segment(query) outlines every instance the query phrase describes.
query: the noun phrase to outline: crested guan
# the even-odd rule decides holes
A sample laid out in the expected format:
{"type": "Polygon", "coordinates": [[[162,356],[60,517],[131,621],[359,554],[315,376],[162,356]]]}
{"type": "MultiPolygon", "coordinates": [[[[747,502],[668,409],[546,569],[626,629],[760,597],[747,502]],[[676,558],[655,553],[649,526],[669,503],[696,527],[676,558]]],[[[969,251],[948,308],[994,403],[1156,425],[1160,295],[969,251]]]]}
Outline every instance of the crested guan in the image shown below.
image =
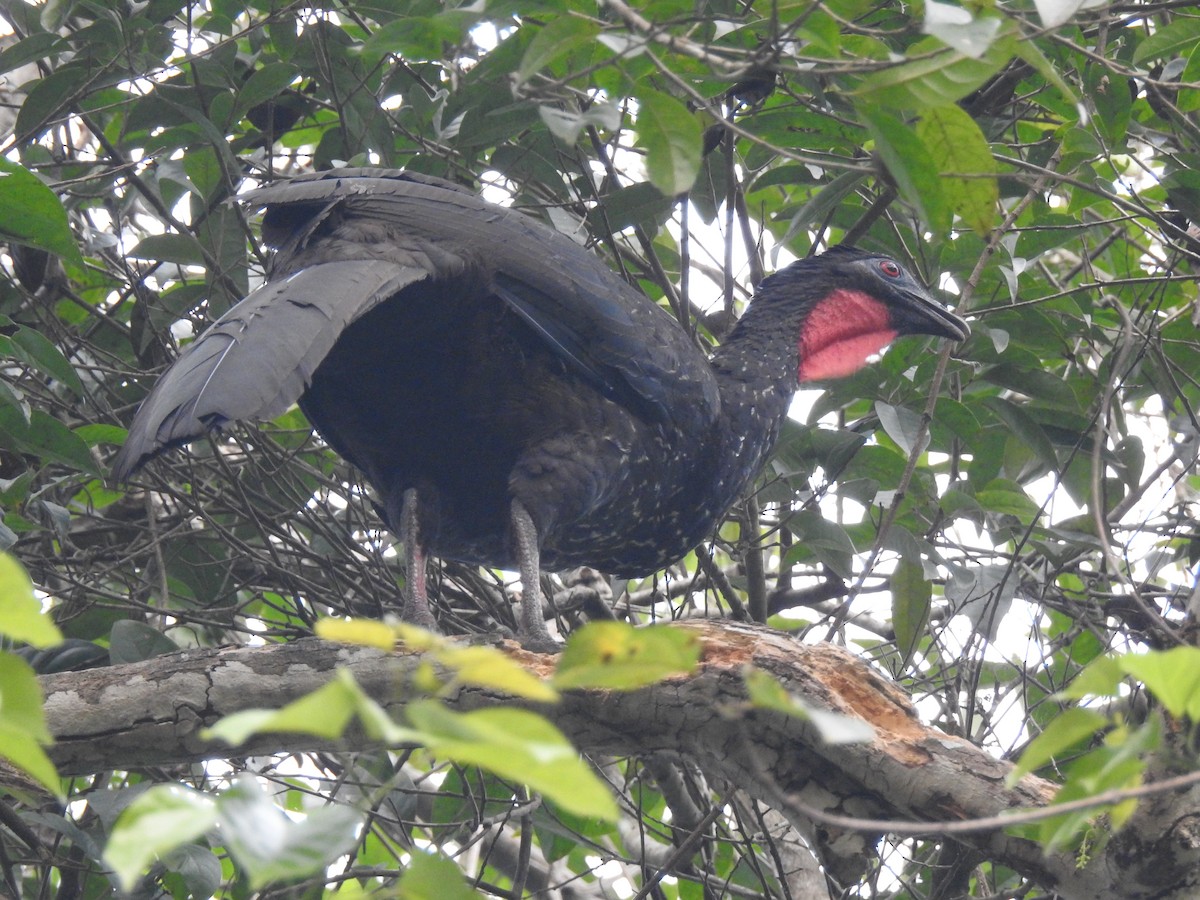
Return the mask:
{"type": "Polygon", "coordinates": [[[519,635],[533,649],[554,647],[542,615],[538,571],[585,565],[619,575],[640,577],[677,561],[709,534],[755,475],[773,446],[799,382],[850,374],[897,335],[920,333],[962,340],[967,324],[944,310],[902,266],[886,256],[841,245],[767,277],[730,337],[707,360],[676,321],[585,250],[522,213],[494,205],[453,184],[414,173],[359,168],[299,177],[249,192],[245,201],[266,206],[262,238],[276,250],[269,279],[189,346],[141,405],[111,471],[122,482],[156,454],[240,419],[272,419],[296,402],[330,446],[360,470],[379,495],[381,514],[409,551],[405,617],[432,626],[425,588],[425,554],[491,567],[518,568],[525,589],[519,635]]]}

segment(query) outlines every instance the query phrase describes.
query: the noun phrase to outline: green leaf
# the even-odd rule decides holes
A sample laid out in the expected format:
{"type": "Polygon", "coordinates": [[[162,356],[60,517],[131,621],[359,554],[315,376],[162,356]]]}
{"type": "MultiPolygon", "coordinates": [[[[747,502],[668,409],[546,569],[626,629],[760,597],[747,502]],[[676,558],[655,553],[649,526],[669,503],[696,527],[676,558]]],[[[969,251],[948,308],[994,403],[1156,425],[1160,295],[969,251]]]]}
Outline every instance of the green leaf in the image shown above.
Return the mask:
{"type": "Polygon", "coordinates": [[[554,686],[561,690],[582,689],[634,690],[675,675],[687,674],[694,670],[699,659],[700,645],[695,634],[683,629],[666,626],[651,626],[635,628],[627,623],[601,621],[591,623],[570,635],[553,679],[554,686]]]}
{"type": "Polygon", "coordinates": [[[1034,0],[1035,7],[1044,26],[1049,29],[1056,28],[1070,20],[1081,7],[1090,0],[1034,0]]]}
{"type": "Polygon", "coordinates": [[[208,795],[174,784],[153,786],[134,800],[121,814],[114,826],[104,851],[104,861],[114,871],[123,889],[131,890],[153,861],[174,848],[197,839],[217,824],[216,800],[208,795]]]}
{"type": "Polygon", "coordinates": [[[206,846],[194,843],[181,845],[168,853],[162,861],[167,874],[163,878],[163,887],[170,887],[169,881],[172,873],[178,876],[191,897],[218,897],[223,874],[221,861],[213,851],[206,846]]]}
{"type": "Polygon", "coordinates": [[[110,633],[109,648],[110,663],[114,665],[124,663],[139,662],[157,656],[177,652],[180,648],[159,629],[143,621],[124,619],[114,623],[110,633]]]}
{"type": "Polygon", "coordinates": [[[101,423],[94,423],[79,426],[73,429],[74,433],[87,443],[90,448],[102,444],[107,444],[113,446],[121,446],[127,438],[128,433],[126,429],[119,426],[101,423]]]}
{"type": "Polygon", "coordinates": [[[247,80],[238,94],[236,110],[239,118],[243,117],[249,110],[258,105],[274,98],[293,83],[300,74],[299,68],[289,63],[277,62],[268,64],[254,72],[247,80]]]}
{"type": "Polygon", "coordinates": [[[784,425],[772,459],[772,464],[776,472],[784,476],[799,473],[806,475],[811,472],[813,463],[819,464],[832,475],[840,474],[846,465],[865,444],[867,436],[845,429],[833,429],[807,425],[788,419],[784,425]]]}
{"type": "Polygon", "coordinates": [[[1119,464],[1118,473],[1123,483],[1132,490],[1137,488],[1145,468],[1146,453],[1141,439],[1135,435],[1131,435],[1122,439],[1113,449],[1113,456],[1119,464]]]}
{"type": "Polygon", "coordinates": [[[1050,762],[1062,753],[1075,748],[1082,743],[1090,740],[1110,725],[1108,718],[1102,714],[1075,706],[1056,716],[1043,732],[1031,741],[1022,754],[1019,762],[1006,778],[1010,786],[1016,783],[1020,778],[1050,762]]]}
{"type": "Polygon", "coordinates": [[[452,861],[442,856],[419,852],[413,852],[396,889],[399,900],[478,900],[479,895],[467,885],[462,872],[452,861]]]}
{"type": "Polygon", "coordinates": [[[5,446],[38,458],[42,464],[52,462],[63,464],[74,470],[96,475],[100,473],[87,443],[55,418],[38,409],[32,409],[27,422],[19,409],[6,405],[0,407],[0,446],[5,446]]]}
{"type": "Polygon", "coordinates": [[[936,404],[931,425],[935,429],[940,427],[949,429],[954,435],[965,440],[971,440],[978,437],[981,425],[978,418],[969,406],[947,397],[939,397],[936,404]]]}
{"type": "MultiPolygon", "coordinates": [[[[1148,761],[1154,759],[1162,744],[1158,718],[1153,718],[1135,729],[1121,726],[1112,729],[1105,734],[1102,747],[1084,753],[1065,764],[1066,778],[1061,789],[1053,800],[1055,804],[1091,797],[1105,791],[1134,787],[1143,783],[1148,761]]],[[[1094,807],[1046,820],[1039,830],[1039,839],[1045,842],[1049,852],[1055,852],[1072,843],[1087,826],[1106,815],[1111,819],[1104,827],[1105,834],[1128,819],[1137,801],[1131,799],[1122,804],[1109,807],[1094,807]]]]}
{"type": "Polygon", "coordinates": [[[178,234],[160,234],[143,238],[128,254],[131,258],[153,261],[159,261],[201,267],[205,266],[205,259],[200,245],[193,236],[178,234]]]}
{"type": "Polygon", "coordinates": [[[845,529],[836,523],[825,519],[816,511],[806,510],[791,516],[789,527],[797,537],[797,541],[789,550],[783,562],[783,567],[789,567],[807,559],[812,555],[828,566],[840,577],[847,578],[852,574],[852,557],[856,551],[854,545],[845,529]]]}
{"type": "Polygon", "coordinates": [[[602,197],[600,203],[588,211],[585,217],[585,223],[605,232],[610,228],[615,231],[634,225],[649,225],[654,227],[670,218],[672,203],[653,185],[646,182],[639,182],[611,191],[602,197]]]}
{"type": "Polygon", "coordinates": [[[1074,105],[1077,109],[1081,109],[1081,104],[1079,96],[1073,87],[1067,82],[1041,50],[1033,41],[1021,40],[1016,43],[1014,50],[1015,55],[1031,65],[1051,85],[1055,87],[1066,101],[1074,105]]]}
{"type": "Polygon", "coordinates": [[[54,33],[43,32],[32,35],[0,50],[0,74],[7,73],[28,63],[46,59],[63,47],[68,46],[66,40],[54,33]]]}
{"type": "Polygon", "coordinates": [[[974,18],[969,11],[959,6],[926,0],[925,9],[924,32],[936,37],[959,52],[976,59],[984,55],[999,35],[1003,22],[1001,18],[984,14],[974,18]]]}
{"type": "Polygon", "coordinates": [[[1120,686],[1124,676],[1124,670],[1116,658],[1105,656],[1099,656],[1091,661],[1060,695],[1065,698],[1074,699],[1084,699],[1090,697],[1117,697],[1120,693],[1120,686]]]}
{"type": "Polygon", "coordinates": [[[865,77],[854,92],[874,107],[873,113],[888,109],[916,110],[952,104],[974,91],[1002,69],[1011,57],[1018,42],[1006,34],[995,41],[983,55],[977,59],[945,46],[937,38],[927,38],[912,45],[907,52],[911,61],[874,72],[865,77]]]}
{"type": "MultiPolygon", "coordinates": [[[[16,412],[24,427],[28,426],[30,419],[31,411],[23,394],[18,392],[10,385],[0,380],[0,404],[8,407],[16,412]]],[[[11,356],[11,352],[5,353],[0,350],[0,355],[7,355],[11,356]]],[[[9,348],[11,350],[11,341],[7,341],[9,348]]],[[[1,339],[0,344],[5,343],[1,339]]]]}
{"type": "MultiPolygon", "coordinates": [[[[861,184],[865,177],[861,172],[849,171],[837,175],[812,196],[792,217],[780,244],[788,245],[796,235],[805,232],[815,223],[822,221],[833,210],[840,206],[847,196],[851,195],[861,184]]],[[[756,189],[761,182],[755,181],[756,189]]]]}
{"type": "Polygon", "coordinates": [[[996,168],[990,148],[980,128],[970,116],[956,104],[931,108],[922,113],[916,128],[918,136],[931,153],[949,191],[948,197],[954,210],[970,228],[982,237],[986,237],[996,225],[998,215],[999,187],[995,174],[996,168]]]}
{"type": "Polygon", "coordinates": [[[11,336],[13,353],[17,357],[39,371],[56,379],[65,385],[78,397],[84,397],[82,383],[75,369],[63,354],[61,350],[37,330],[22,325],[11,336]]]}
{"type": "Polygon", "coordinates": [[[902,560],[898,563],[890,581],[892,596],[892,612],[897,648],[901,657],[901,668],[907,667],[920,641],[925,635],[931,609],[932,585],[925,579],[922,566],[917,562],[902,560]]]}
{"type": "Polygon", "coordinates": [[[943,193],[939,172],[928,149],[913,130],[905,122],[878,108],[861,108],[859,112],[872,136],[879,154],[903,198],[916,209],[931,229],[938,233],[948,232],[951,222],[951,214],[943,193]]]}
{"type": "Polygon", "coordinates": [[[340,737],[355,715],[361,695],[360,689],[339,670],[338,677],[322,687],[274,711],[258,709],[244,710],[227,716],[203,732],[204,739],[219,739],[237,747],[256,733],[279,732],[313,735],[328,740],[340,737]]]}
{"type": "MultiPolygon", "coordinates": [[[[227,715],[212,726],[201,731],[201,737],[205,740],[221,740],[233,747],[238,747],[256,733],[284,731],[288,729],[275,727],[277,711],[258,708],[244,710],[227,715]]],[[[333,729],[333,725],[325,721],[327,716],[319,719],[311,726],[306,728],[307,734],[317,730],[319,736],[324,736],[324,731],[333,729]]],[[[348,723],[349,717],[338,716],[337,721],[344,725],[348,723]]],[[[335,737],[341,733],[339,729],[331,736],[335,737]]]]}
{"type": "Polygon", "coordinates": [[[1171,715],[1180,718],[1186,716],[1195,721],[1200,721],[1200,647],[1180,646],[1164,651],[1153,651],[1142,654],[1129,654],[1118,657],[1117,661],[1124,671],[1142,681],[1146,687],[1163,705],[1171,715]]]}
{"type": "Polygon", "coordinates": [[[832,712],[811,706],[792,694],[770,673],[748,666],[743,675],[751,704],[757,708],[769,709],[809,721],[817,730],[822,740],[827,744],[859,743],[869,741],[874,737],[874,728],[864,720],[832,712]]]}
{"type": "Polygon", "coordinates": [[[541,702],[555,702],[558,698],[558,692],[550,685],[520,666],[510,657],[496,648],[483,646],[457,647],[451,646],[433,653],[433,658],[439,663],[453,670],[457,681],[493,689],[513,696],[541,702]]]}
{"type": "Polygon", "coordinates": [[[897,487],[907,464],[906,457],[893,448],[876,444],[872,444],[861,447],[848,462],[842,477],[844,482],[853,479],[866,479],[886,488],[897,487]]]}
{"type": "Polygon", "coordinates": [[[950,563],[950,577],[944,584],[944,595],[956,615],[966,616],[970,621],[974,630],[992,643],[996,640],[1001,622],[1010,608],[1018,587],[1018,580],[1007,566],[991,564],[957,565],[950,563]]]}
{"type": "Polygon", "coordinates": [[[1140,65],[1150,60],[1178,56],[1189,56],[1200,44],[1200,20],[1193,16],[1182,16],[1165,25],[1161,25],[1161,20],[1157,21],[1155,31],[1139,44],[1133,53],[1132,60],[1135,65],[1140,65]]]}
{"type": "Polygon", "coordinates": [[[558,699],[558,692],[547,683],[521,666],[505,653],[493,647],[478,646],[462,647],[436,634],[405,623],[391,625],[364,619],[344,620],[326,619],[318,622],[316,632],[321,638],[374,647],[390,653],[398,641],[410,648],[428,654],[433,661],[450,670],[456,683],[467,683],[498,690],[513,696],[541,702],[552,702],[558,699]]]}
{"type": "Polygon", "coordinates": [[[53,31],[63,26],[73,7],[71,0],[48,0],[42,6],[39,17],[41,25],[48,31],[53,31]]]}
{"type": "Polygon", "coordinates": [[[911,455],[920,443],[918,452],[922,453],[929,440],[928,429],[923,427],[922,415],[905,407],[895,406],[876,400],[875,410],[885,431],[906,455],[911,455]]]}
{"type": "Polygon", "coordinates": [[[324,640],[374,648],[386,652],[392,652],[395,648],[398,639],[396,631],[391,625],[375,620],[365,619],[340,619],[327,618],[317,621],[314,631],[316,635],[324,640]]]}
{"type": "MultiPolygon", "coordinates": [[[[50,121],[60,114],[64,106],[72,102],[90,77],[88,71],[78,66],[67,66],[33,82],[25,100],[21,105],[13,133],[19,143],[38,137],[50,121]]],[[[7,162],[0,166],[0,171],[12,163],[7,162]]]]}
{"type": "MultiPolygon", "coordinates": [[[[52,794],[61,798],[63,794],[62,785],[53,763],[37,740],[24,731],[11,726],[0,717],[0,756],[35,780],[52,794]]],[[[8,699],[6,691],[4,700],[8,699]]]]}
{"type": "Polygon", "coordinates": [[[990,513],[1015,516],[1027,525],[1040,515],[1040,506],[1032,501],[1019,484],[1003,479],[996,479],[975,493],[975,499],[985,511],[990,513]]]}
{"type": "Polygon", "coordinates": [[[607,787],[581,758],[563,734],[543,717],[525,710],[507,708],[485,709],[462,714],[453,712],[434,701],[419,701],[408,706],[407,716],[421,742],[433,755],[467,765],[475,765],[526,785],[574,814],[616,822],[618,815],[617,807],[607,787]]]}
{"type": "Polygon", "coordinates": [[[216,809],[222,840],[247,875],[252,888],[258,888],[275,881],[293,881],[310,874],[322,872],[328,864],[352,850],[365,816],[352,806],[332,804],[307,810],[299,821],[294,820],[262,791],[252,776],[237,778],[233,787],[218,797],[216,809]]]}
{"type": "Polygon", "coordinates": [[[55,254],[78,266],[83,267],[83,260],[70,229],[66,212],[56,194],[30,171],[0,156],[0,238],[38,248],[55,254]]]}
{"type": "MultiPolygon", "coordinates": [[[[1120,827],[1119,823],[1127,819],[1138,801],[1131,799],[1117,805],[1095,806],[1045,819],[1035,833],[1037,839],[1043,846],[1046,853],[1058,853],[1069,847],[1080,848],[1083,836],[1091,829],[1095,836],[1108,835],[1120,827]]],[[[1068,780],[1054,798],[1054,804],[1086,799],[1102,791],[1134,788],[1143,783],[1145,763],[1137,759],[1126,758],[1116,765],[1108,766],[1104,778],[1083,778],[1068,780]]],[[[1090,762],[1101,754],[1091,753],[1080,762],[1090,762]]]]}
{"type": "Polygon", "coordinates": [[[33,669],[21,657],[4,651],[0,656],[0,722],[6,727],[20,733],[37,742],[48,743],[51,737],[46,727],[40,687],[33,669]]]}
{"type": "Polygon", "coordinates": [[[763,670],[748,666],[743,674],[748,696],[752,705],[759,708],[770,709],[800,718],[807,718],[807,705],[786,690],[778,679],[763,670]]]}
{"type": "Polygon", "coordinates": [[[446,44],[454,45],[461,39],[461,27],[457,18],[438,15],[430,17],[410,16],[390,22],[378,29],[362,44],[361,53],[367,60],[375,60],[390,54],[395,54],[410,60],[441,58],[446,44]]]}
{"type": "Polygon", "coordinates": [[[646,150],[646,168],[651,182],[667,197],[674,197],[689,190],[698,175],[702,159],[702,129],[699,121],[683,103],[664,93],[650,92],[640,98],[636,125],[639,145],[646,150]]]}
{"type": "Polygon", "coordinates": [[[605,131],[614,131],[620,127],[622,116],[620,109],[612,103],[602,102],[593,105],[583,112],[570,111],[544,105],[538,107],[539,114],[549,130],[557,138],[567,144],[574,144],[582,130],[591,125],[605,131]]]}
{"type": "Polygon", "coordinates": [[[190,149],[182,162],[188,181],[199,197],[206,198],[212,197],[223,188],[224,175],[218,155],[212,148],[203,146],[190,149]]]}
{"type": "Polygon", "coordinates": [[[63,636],[49,616],[43,612],[41,603],[35,595],[33,585],[26,571],[13,557],[6,553],[0,553],[0,634],[15,641],[41,648],[50,647],[62,642],[63,636]]]}
{"type": "Polygon", "coordinates": [[[538,30],[528,46],[517,70],[517,83],[523,84],[539,71],[581,47],[592,47],[600,30],[599,24],[586,18],[562,14],[538,30]]]}
{"type": "MultiPolygon", "coordinates": [[[[1200,45],[1190,53],[1185,69],[1180,77],[1180,82],[1194,84],[1200,81],[1200,45]]],[[[1200,109],[1200,92],[1193,90],[1181,90],[1176,96],[1176,104],[1182,112],[1190,113],[1200,109]]]]}

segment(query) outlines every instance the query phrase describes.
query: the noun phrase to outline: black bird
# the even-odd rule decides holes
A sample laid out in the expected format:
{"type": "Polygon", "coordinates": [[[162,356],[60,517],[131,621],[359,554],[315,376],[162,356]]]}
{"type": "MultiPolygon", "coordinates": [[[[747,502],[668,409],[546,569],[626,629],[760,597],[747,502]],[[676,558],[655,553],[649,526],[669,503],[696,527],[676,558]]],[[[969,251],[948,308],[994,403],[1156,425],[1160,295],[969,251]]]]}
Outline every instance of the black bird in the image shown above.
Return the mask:
{"type": "Polygon", "coordinates": [[[359,169],[299,177],[250,192],[245,201],[266,206],[262,236],[276,251],[269,279],[194,342],[160,380],[137,414],[111,472],[122,482],[156,454],[240,419],[272,419],[296,401],[317,430],[378,492],[383,518],[407,545],[407,618],[432,625],[424,583],[426,554],[478,565],[518,569],[525,588],[519,635],[530,648],[553,647],[540,607],[539,569],[586,565],[621,576],[642,576],[672,564],[708,536],[751,481],[771,451],[799,382],[849,374],[898,335],[920,333],[962,340],[967,324],[943,309],[903,267],[887,256],[844,246],[793,264],[766,279],[729,338],[707,359],[677,322],[586,250],[520,212],[494,205],[453,184],[414,173],[359,169]]]}

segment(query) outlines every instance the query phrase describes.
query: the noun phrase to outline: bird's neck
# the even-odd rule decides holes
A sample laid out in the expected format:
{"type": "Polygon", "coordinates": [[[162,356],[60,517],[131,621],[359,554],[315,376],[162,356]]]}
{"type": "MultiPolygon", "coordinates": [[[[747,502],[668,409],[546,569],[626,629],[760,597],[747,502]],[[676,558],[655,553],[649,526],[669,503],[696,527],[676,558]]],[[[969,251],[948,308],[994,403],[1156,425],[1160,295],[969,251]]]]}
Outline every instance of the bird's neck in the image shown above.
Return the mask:
{"type": "Polygon", "coordinates": [[[722,421],[713,467],[713,488],[723,504],[728,505],[737,500],[760,470],[773,448],[798,385],[799,357],[798,339],[801,316],[793,309],[756,308],[753,304],[728,338],[714,353],[711,362],[721,395],[722,421]]]}

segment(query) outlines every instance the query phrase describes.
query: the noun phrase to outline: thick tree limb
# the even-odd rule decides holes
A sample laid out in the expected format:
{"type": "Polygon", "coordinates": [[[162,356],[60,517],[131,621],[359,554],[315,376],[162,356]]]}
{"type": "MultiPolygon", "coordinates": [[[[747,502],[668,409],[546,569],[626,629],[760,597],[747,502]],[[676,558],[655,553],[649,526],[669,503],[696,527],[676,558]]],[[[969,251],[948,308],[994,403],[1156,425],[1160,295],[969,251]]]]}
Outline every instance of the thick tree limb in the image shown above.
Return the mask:
{"type": "MultiPolygon", "coordinates": [[[[704,622],[681,626],[696,630],[704,646],[698,672],[635,692],[573,691],[558,705],[541,708],[584,752],[620,755],[677,754],[697,765],[711,782],[729,785],[781,812],[820,854],[828,872],[838,881],[858,880],[878,837],[814,823],[806,809],[860,817],[935,822],[994,816],[1008,809],[1045,806],[1055,790],[1050,782],[1029,776],[1010,789],[1004,781],[1011,768],[967,742],[922,725],[903,691],[848,652],[832,645],[802,645],[787,635],[752,625],[704,622]],[[748,705],[742,675],[749,664],[771,673],[805,703],[867,721],[876,731],[873,741],[832,746],[822,742],[810,722],[748,705]]],[[[414,695],[410,680],[423,658],[402,648],[394,654],[307,640],[265,647],[181,652],[140,663],[43,677],[49,726],[57,741],[50,754],[64,774],[167,765],[232,755],[230,748],[200,739],[199,731],[225,715],[251,707],[277,707],[326,684],[338,667],[348,668],[367,692],[395,712],[414,695]]],[[[1154,884],[1155,896],[1192,896],[1178,892],[1198,861],[1191,805],[1179,809],[1190,794],[1159,797],[1156,821],[1168,823],[1167,833],[1119,834],[1085,870],[1069,855],[1044,855],[1037,844],[991,829],[955,839],[1069,898],[1147,898],[1155,873],[1128,864],[1133,845],[1144,859],[1157,852],[1176,882],[1154,884]]],[[[264,734],[235,750],[238,756],[335,748],[312,737],[264,734]]],[[[462,687],[447,702],[462,710],[511,702],[487,690],[462,687]]],[[[549,675],[554,658],[512,649],[512,656],[533,672],[549,675]]],[[[339,747],[361,747],[351,735],[339,747]]]]}

